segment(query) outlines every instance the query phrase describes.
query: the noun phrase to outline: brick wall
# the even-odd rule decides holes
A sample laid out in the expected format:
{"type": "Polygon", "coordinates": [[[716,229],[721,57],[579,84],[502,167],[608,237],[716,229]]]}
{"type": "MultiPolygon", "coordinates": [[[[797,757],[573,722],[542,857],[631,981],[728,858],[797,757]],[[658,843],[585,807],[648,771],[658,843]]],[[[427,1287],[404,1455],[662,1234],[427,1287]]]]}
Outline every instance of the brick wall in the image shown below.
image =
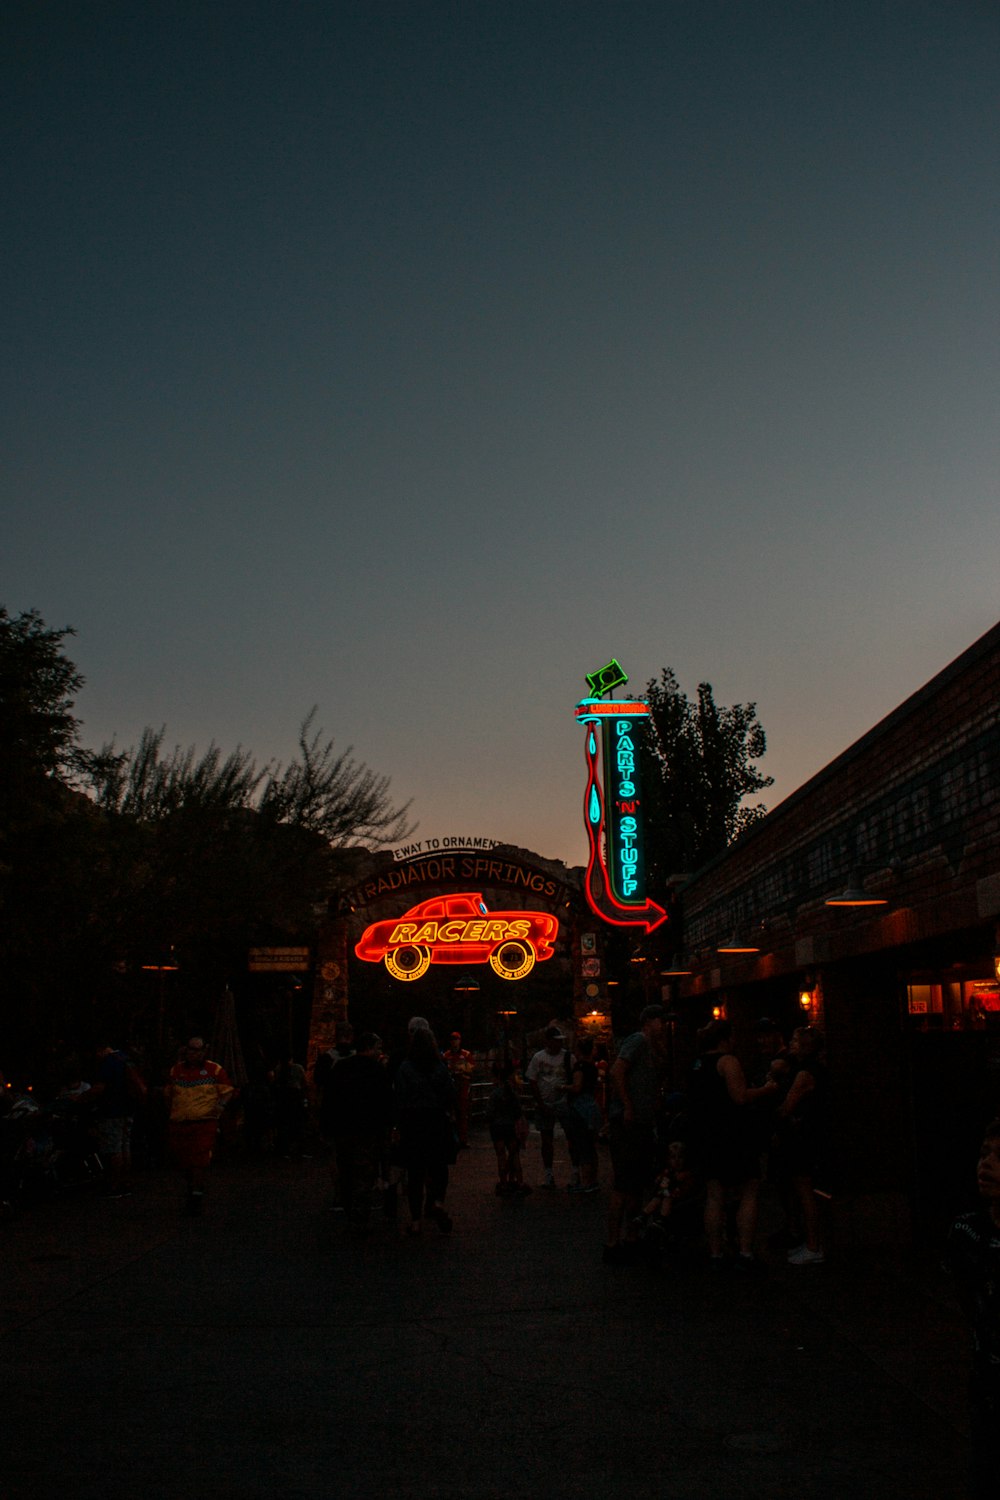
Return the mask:
{"type": "MultiPolygon", "coordinates": [[[[707,954],[734,929],[756,934],[773,973],[894,946],[975,924],[1000,912],[1000,624],[765,818],[743,841],[697,874],[683,894],[685,939],[689,954],[707,954]],[[826,908],[825,898],[845,888],[853,876],[863,881],[869,893],[889,898],[890,908],[857,912],[826,908]]],[[[748,960],[747,973],[763,960],[748,960]]]]}

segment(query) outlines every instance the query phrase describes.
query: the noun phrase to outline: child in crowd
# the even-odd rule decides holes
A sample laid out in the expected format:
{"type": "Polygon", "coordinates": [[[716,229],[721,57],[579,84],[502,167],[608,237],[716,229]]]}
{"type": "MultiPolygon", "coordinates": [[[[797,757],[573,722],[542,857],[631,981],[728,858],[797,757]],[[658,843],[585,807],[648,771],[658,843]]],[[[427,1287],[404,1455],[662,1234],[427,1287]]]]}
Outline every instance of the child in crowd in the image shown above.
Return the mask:
{"type": "Polygon", "coordinates": [[[487,1100],[486,1116],[497,1159],[498,1179],[495,1191],[500,1196],[526,1194],[532,1190],[523,1183],[521,1164],[521,1136],[527,1123],[516,1088],[514,1067],[511,1062],[494,1065],[494,1075],[497,1081],[487,1100]]]}
{"type": "Polygon", "coordinates": [[[973,1336],[973,1356],[970,1389],[973,1473],[972,1495],[978,1500],[997,1495],[996,1440],[1000,1427],[1000,1118],[988,1125],[978,1159],[977,1184],[983,1207],[958,1219],[949,1234],[947,1259],[955,1280],[957,1297],[971,1325],[973,1336]]]}
{"type": "Polygon", "coordinates": [[[684,1142],[674,1141],[668,1145],[666,1164],[657,1181],[654,1195],[644,1207],[636,1222],[639,1227],[666,1229],[669,1217],[679,1203],[692,1195],[695,1184],[695,1175],[688,1167],[684,1142]]]}

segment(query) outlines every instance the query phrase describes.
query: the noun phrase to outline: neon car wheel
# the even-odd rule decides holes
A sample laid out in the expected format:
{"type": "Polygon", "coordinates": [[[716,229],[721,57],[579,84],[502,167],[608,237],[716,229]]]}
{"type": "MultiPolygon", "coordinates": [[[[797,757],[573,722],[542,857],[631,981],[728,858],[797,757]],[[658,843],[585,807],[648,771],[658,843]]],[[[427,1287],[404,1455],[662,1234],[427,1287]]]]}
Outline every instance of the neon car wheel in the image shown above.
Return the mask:
{"type": "Polygon", "coordinates": [[[509,980],[516,980],[522,978],[530,972],[535,963],[535,953],[529,945],[518,940],[511,940],[501,944],[489,954],[489,964],[500,977],[509,980]]]}
{"type": "Polygon", "coordinates": [[[396,979],[409,982],[420,978],[430,966],[431,956],[429,948],[415,945],[408,945],[387,952],[384,959],[387,970],[396,979]]]}

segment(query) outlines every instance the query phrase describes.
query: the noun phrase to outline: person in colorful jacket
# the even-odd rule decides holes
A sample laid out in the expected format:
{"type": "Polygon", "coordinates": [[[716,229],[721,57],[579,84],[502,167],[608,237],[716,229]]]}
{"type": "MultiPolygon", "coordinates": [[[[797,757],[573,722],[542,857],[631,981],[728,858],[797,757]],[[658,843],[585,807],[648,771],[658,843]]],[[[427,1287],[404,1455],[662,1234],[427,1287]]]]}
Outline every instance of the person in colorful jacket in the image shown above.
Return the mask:
{"type": "Polygon", "coordinates": [[[169,1114],[168,1143],[171,1161],[184,1172],[188,1189],[188,1208],[191,1213],[200,1214],[204,1196],[205,1174],[211,1159],[221,1114],[236,1091],[221,1065],[208,1059],[206,1044],[200,1036],[192,1036],[181,1050],[179,1059],[170,1072],[165,1091],[169,1114]]]}

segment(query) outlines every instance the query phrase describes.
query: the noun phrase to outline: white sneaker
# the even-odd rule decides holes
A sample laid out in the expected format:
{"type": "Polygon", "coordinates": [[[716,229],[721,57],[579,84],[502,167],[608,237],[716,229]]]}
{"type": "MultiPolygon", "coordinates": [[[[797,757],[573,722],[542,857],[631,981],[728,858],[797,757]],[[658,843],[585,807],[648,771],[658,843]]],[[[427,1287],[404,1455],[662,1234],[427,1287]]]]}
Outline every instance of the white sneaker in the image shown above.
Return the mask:
{"type": "Polygon", "coordinates": [[[805,1244],[789,1253],[787,1259],[789,1265],[816,1265],[824,1263],[826,1254],[821,1250],[810,1250],[805,1244]]]}

